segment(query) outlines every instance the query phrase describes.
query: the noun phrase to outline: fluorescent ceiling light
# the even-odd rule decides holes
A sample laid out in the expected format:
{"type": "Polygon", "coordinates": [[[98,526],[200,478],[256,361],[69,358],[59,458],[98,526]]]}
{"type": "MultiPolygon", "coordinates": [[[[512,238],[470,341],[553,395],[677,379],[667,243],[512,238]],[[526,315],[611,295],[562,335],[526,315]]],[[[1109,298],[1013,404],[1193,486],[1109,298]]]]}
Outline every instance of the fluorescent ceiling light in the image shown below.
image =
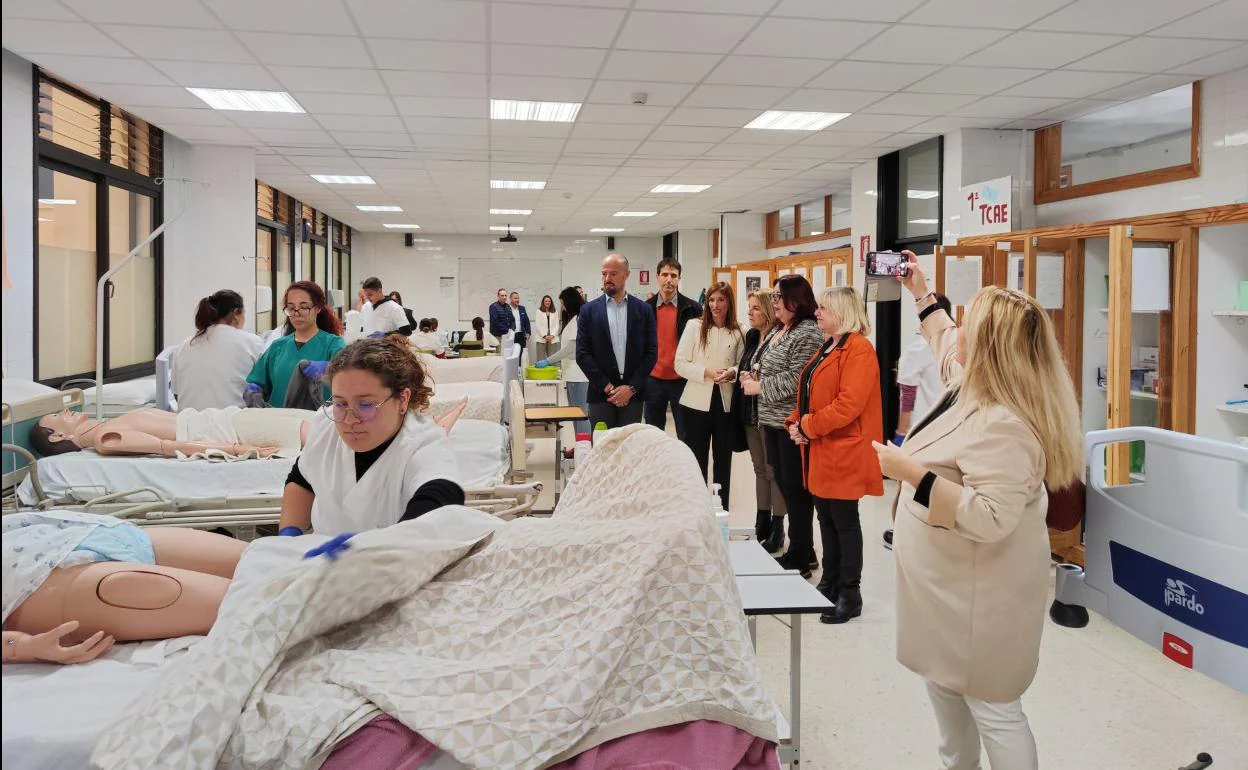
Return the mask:
{"type": "Polygon", "coordinates": [[[355,176],[351,175],[335,175],[313,174],[312,178],[317,181],[324,184],[350,184],[371,185],[376,183],[370,176],[362,175],[355,176]]]}
{"type": "Polygon", "coordinates": [[[508,231],[513,232],[524,232],[524,226],[490,226],[489,230],[500,232],[508,231]]]}
{"type": "Polygon", "coordinates": [[[669,184],[660,184],[651,189],[650,193],[697,193],[708,189],[711,185],[670,184],[669,184]]]}
{"type": "Polygon", "coordinates": [[[535,190],[541,190],[545,188],[546,183],[543,181],[525,181],[503,180],[490,180],[490,187],[494,189],[512,189],[535,190]]]}
{"type": "Polygon", "coordinates": [[[532,209],[504,209],[490,208],[490,215],[505,215],[528,216],[532,214],[532,209]]]}
{"type": "Polygon", "coordinates": [[[542,121],[549,122],[574,122],[582,105],[578,103],[573,103],[491,99],[491,119],[503,120],[542,121]]]}
{"type": "Polygon", "coordinates": [[[915,190],[911,189],[907,191],[907,198],[912,199],[932,199],[938,197],[939,192],[934,190],[915,190]]]}
{"type": "Polygon", "coordinates": [[[907,220],[909,224],[925,224],[923,225],[937,224],[939,220],[935,219],[922,218],[924,219],[907,220]]]}
{"type": "Polygon", "coordinates": [[[615,217],[650,217],[656,215],[658,212],[648,211],[619,211],[614,214],[615,217]]]}
{"type": "Polygon", "coordinates": [[[52,198],[46,199],[39,199],[39,204],[48,206],[59,205],[76,205],[77,201],[73,199],[56,199],[52,198]]]}
{"type": "Polygon", "coordinates": [[[821,130],[849,116],[849,113],[804,112],[787,111],[766,111],[743,127],[749,129],[791,130],[810,131],[816,131],[821,130]]]}
{"type": "Polygon", "coordinates": [[[400,206],[386,205],[357,205],[357,209],[364,212],[400,212],[403,210],[400,206]]]}
{"type": "Polygon", "coordinates": [[[420,229],[420,226],[416,224],[384,224],[383,227],[391,229],[420,229]]]}
{"type": "Polygon", "coordinates": [[[292,113],[304,113],[305,111],[289,93],[282,91],[268,91],[198,88],[187,88],[187,90],[213,108],[219,110],[292,113]]]}
{"type": "Polygon", "coordinates": [[[589,232],[594,233],[616,233],[623,232],[626,228],[591,228],[589,232]]]}

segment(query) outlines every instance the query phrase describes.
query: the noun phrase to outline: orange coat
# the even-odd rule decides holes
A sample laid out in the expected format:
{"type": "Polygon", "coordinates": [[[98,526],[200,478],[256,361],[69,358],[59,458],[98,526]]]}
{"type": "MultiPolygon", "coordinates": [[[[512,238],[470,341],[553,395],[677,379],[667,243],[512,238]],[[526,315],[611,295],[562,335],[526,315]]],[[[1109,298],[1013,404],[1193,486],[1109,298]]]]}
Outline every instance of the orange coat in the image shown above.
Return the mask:
{"type": "MultiPolygon", "coordinates": [[[[860,333],[851,333],[818,364],[811,376],[808,402],[803,414],[799,380],[799,407],[791,414],[785,424],[798,422],[802,432],[811,442],[803,448],[803,477],[806,488],[814,495],[826,499],[857,500],[865,496],[883,496],[883,479],[877,456],[871,445],[872,441],[883,441],[882,400],[877,357],[872,344],[860,333]]],[[[817,354],[803,369],[802,378],[818,358],[817,354]]]]}

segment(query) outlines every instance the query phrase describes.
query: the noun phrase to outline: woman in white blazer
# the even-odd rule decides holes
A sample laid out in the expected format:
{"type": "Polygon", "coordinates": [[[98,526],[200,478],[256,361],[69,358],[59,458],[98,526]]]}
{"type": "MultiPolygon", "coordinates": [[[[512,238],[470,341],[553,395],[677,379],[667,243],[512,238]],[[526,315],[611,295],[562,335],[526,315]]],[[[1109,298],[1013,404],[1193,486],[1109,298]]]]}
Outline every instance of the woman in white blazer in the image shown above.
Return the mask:
{"type": "Polygon", "coordinates": [[[674,360],[675,371],[687,381],[679,404],[686,408],[684,441],[694,453],[705,479],[708,472],[708,459],[713,447],[714,476],[725,511],[729,508],[730,474],[737,426],[731,413],[731,401],[737,366],[745,341],[735,313],[732,288],[721,281],[708,290],[701,318],[689,321],[679,341],[674,360]]]}
{"type": "Polygon", "coordinates": [[[549,358],[561,344],[559,328],[559,315],[556,310],[554,301],[550,295],[544,295],[535,318],[535,335],[537,358],[549,358]]]}
{"type": "Polygon", "coordinates": [[[910,274],[901,281],[915,296],[924,337],[929,341],[947,389],[940,400],[913,426],[900,447],[874,442],[884,475],[901,481],[894,508],[898,661],[925,679],[939,727],[941,768],[978,768],[982,742],[994,770],[1032,770],[1039,766],[1035,741],[1021,706],[1021,697],[1035,676],[1051,576],[1046,517],[1049,489],[1064,488],[1083,474],[1082,430],[1075,394],[1049,316],[1036,300],[1019,291],[989,286],[971,300],[961,329],[937,303],[913,254],[907,252],[910,274]]]}

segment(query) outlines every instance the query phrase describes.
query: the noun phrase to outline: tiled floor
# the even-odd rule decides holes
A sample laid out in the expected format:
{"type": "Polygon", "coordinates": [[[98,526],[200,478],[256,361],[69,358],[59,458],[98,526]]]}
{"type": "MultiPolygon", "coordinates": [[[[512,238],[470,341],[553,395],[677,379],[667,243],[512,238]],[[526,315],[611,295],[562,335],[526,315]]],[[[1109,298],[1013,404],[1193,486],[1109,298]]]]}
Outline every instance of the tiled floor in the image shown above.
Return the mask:
{"type": "MultiPolygon", "coordinates": [[[[1202,750],[1214,756],[1213,770],[1248,769],[1248,697],[1178,665],[1094,614],[1088,628],[1066,629],[1049,622],[1044,631],[1039,672],[1023,703],[1038,741],[1042,767],[1078,770],[1171,770],[1185,766],[1202,750]]],[[[936,768],[936,728],[921,680],[895,662],[892,553],[881,546],[880,535],[890,520],[884,498],[867,498],[862,507],[865,547],[863,587],[864,615],[843,626],[827,626],[808,615],[803,626],[803,769],[808,770],[902,770],[936,768]]],[[[759,656],[768,686],[779,703],[787,704],[789,630],[776,619],[759,621],[759,656]]],[[[735,455],[731,513],[734,526],[753,526],[753,480],[747,454],[735,455]]],[[[543,481],[552,479],[553,440],[536,440],[529,465],[543,481]]],[[[539,507],[550,508],[549,483],[539,507]]]]}

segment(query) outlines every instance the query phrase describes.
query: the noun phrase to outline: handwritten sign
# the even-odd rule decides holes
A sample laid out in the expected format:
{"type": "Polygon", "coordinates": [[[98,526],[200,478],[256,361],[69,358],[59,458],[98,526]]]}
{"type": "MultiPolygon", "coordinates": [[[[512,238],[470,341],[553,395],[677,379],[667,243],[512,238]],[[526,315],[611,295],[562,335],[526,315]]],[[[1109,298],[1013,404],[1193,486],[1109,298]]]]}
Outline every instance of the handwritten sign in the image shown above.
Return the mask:
{"type": "Polygon", "coordinates": [[[1011,202],[1012,178],[1008,176],[996,179],[961,187],[959,205],[961,213],[962,236],[966,236],[1008,232],[1012,230],[1012,207],[1011,202]]]}

